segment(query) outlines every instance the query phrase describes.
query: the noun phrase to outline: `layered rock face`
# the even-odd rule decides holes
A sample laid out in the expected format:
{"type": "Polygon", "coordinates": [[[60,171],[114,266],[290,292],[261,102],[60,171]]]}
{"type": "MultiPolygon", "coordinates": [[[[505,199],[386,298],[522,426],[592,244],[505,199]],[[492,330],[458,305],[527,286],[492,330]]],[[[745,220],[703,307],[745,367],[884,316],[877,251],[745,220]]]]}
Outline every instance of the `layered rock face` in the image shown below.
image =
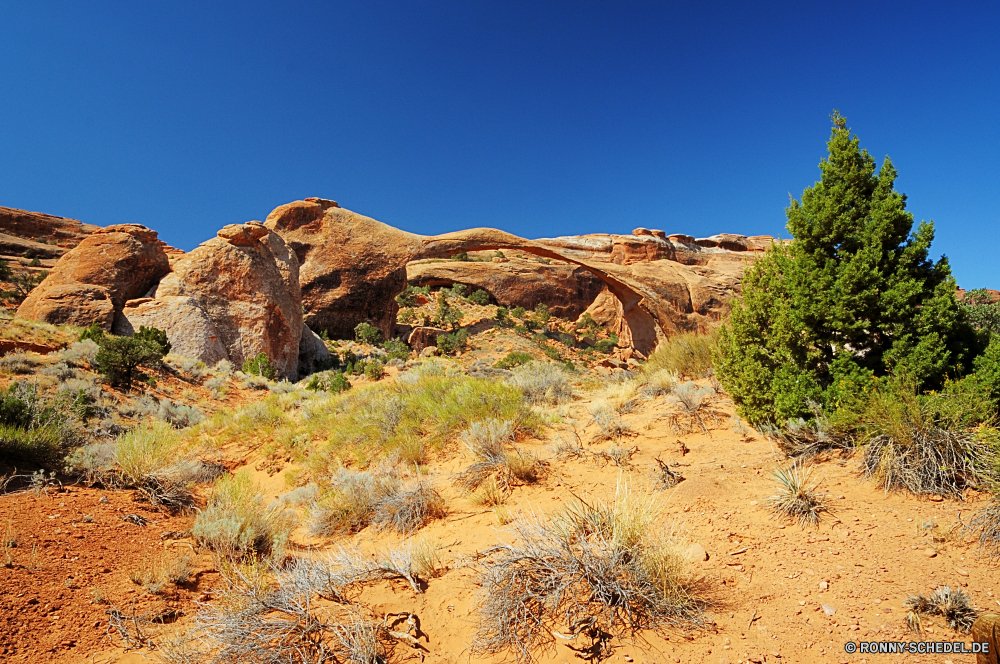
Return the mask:
{"type": "Polygon", "coordinates": [[[363,322],[374,324],[387,339],[393,330],[398,309],[394,299],[406,286],[406,265],[421,248],[421,237],[403,231],[339,207],[336,202],[317,198],[310,198],[278,207],[267,218],[265,225],[280,235],[292,249],[300,264],[299,274],[305,323],[314,331],[327,330],[331,338],[354,338],[354,327],[363,322]]]}
{"type": "Polygon", "coordinates": [[[472,290],[481,289],[487,291],[498,304],[512,308],[520,306],[530,310],[540,303],[547,305],[551,314],[559,317],[575,319],[585,311],[604,288],[604,282],[584,267],[566,263],[543,263],[538,260],[513,257],[502,262],[412,262],[406,266],[407,282],[416,286],[450,286],[456,283],[468,284],[472,290]]]}
{"type": "Polygon", "coordinates": [[[96,321],[106,330],[110,330],[116,313],[120,312],[128,300],[142,296],[170,270],[169,260],[155,231],[137,224],[121,224],[97,230],[60,258],[46,279],[32,291],[18,309],[18,315],[51,323],[86,326],[96,321]]]}

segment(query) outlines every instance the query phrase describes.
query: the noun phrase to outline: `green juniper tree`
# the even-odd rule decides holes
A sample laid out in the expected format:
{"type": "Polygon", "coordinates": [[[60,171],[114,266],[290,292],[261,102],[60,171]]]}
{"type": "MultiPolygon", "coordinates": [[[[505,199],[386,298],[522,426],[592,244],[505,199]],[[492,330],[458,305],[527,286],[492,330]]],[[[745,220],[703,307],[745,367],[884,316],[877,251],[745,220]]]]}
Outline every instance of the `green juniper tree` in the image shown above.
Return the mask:
{"type": "Polygon", "coordinates": [[[956,285],[945,257],[935,263],[927,257],[934,234],[932,222],[921,222],[913,233],[913,215],[906,210],[906,196],[894,190],[896,171],[888,157],[877,172],[875,161],[851,134],[843,117],[835,110],[827,158],[820,163],[821,180],[804,191],[801,202],[793,198],[786,212],[792,243],[774,246],[744,274],[742,299],[734,304],[730,321],[722,328],[716,364],[721,381],[733,397],[742,416],[754,423],[810,416],[810,401],[829,408],[856,392],[872,378],[890,374],[904,375],[919,387],[931,388],[968,370],[978,342],[955,298],[956,285]]]}

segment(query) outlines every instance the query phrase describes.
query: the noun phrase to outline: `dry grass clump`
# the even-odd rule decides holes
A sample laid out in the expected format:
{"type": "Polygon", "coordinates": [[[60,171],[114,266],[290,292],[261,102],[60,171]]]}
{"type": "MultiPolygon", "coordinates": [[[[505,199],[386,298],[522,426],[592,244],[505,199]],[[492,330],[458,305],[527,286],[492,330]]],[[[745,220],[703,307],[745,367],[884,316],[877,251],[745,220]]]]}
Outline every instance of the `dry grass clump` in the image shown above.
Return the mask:
{"type": "Polygon", "coordinates": [[[161,594],[168,584],[179,585],[187,582],[194,570],[192,563],[194,557],[190,555],[170,556],[164,554],[156,564],[146,564],[128,571],[129,579],[136,585],[142,586],[146,591],[152,594],[161,594]]]}
{"type": "Polygon", "coordinates": [[[989,505],[975,513],[969,524],[963,529],[967,532],[978,533],[978,543],[980,552],[992,562],[1000,560],[1000,501],[993,500],[989,505]]]}
{"type": "Polygon", "coordinates": [[[406,578],[414,588],[419,588],[407,555],[393,551],[386,560],[374,561],[357,551],[342,550],[334,555],[315,559],[300,559],[283,568],[257,563],[246,566],[223,565],[223,586],[216,591],[214,601],[202,604],[191,628],[160,645],[164,659],[171,664],[245,664],[329,663],[334,664],[386,664],[397,642],[416,643],[416,637],[396,627],[410,615],[390,614],[381,619],[346,599],[357,586],[382,579],[406,578]]]}
{"type": "Polygon", "coordinates": [[[16,350],[6,354],[0,358],[0,373],[9,374],[30,374],[41,363],[36,354],[30,354],[23,351],[16,350]]]}
{"type": "Polygon", "coordinates": [[[654,490],[666,490],[672,488],[685,479],[680,473],[673,470],[667,464],[657,457],[655,460],[658,465],[653,474],[654,478],[654,490]]]}
{"type": "Polygon", "coordinates": [[[69,344],[77,340],[80,330],[69,326],[54,325],[24,318],[15,317],[12,312],[5,310],[0,310],[0,335],[0,339],[32,343],[41,345],[56,346],[69,344]]]}
{"type": "Polygon", "coordinates": [[[811,484],[811,471],[805,469],[797,462],[786,468],[773,471],[772,477],[780,492],[768,498],[766,502],[775,518],[787,518],[799,523],[800,526],[815,525],[819,522],[821,513],[830,511],[821,494],[816,491],[820,483],[811,484]]]}
{"type": "Polygon", "coordinates": [[[512,444],[517,425],[512,420],[490,419],[473,423],[461,436],[466,447],[476,460],[456,478],[456,485],[465,491],[473,492],[486,482],[492,482],[496,490],[488,490],[481,494],[484,504],[500,504],[495,498],[496,492],[507,493],[515,484],[536,482],[542,474],[542,465],[535,456],[517,448],[512,444]]]}
{"type": "Polygon", "coordinates": [[[616,440],[622,437],[630,435],[634,433],[622,420],[619,414],[612,405],[605,401],[597,401],[588,408],[592,416],[592,422],[598,425],[599,431],[597,438],[600,440],[616,440]]]}
{"type": "Polygon", "coordinates": [[[712,387],[699,385],[692,381],[684,381],[673,388],[669,397],[671,403],[677,410],[670,417],[670,423],[675,430],[686,433],[693,433],[696,427],[707,434],[708,430],[707,422],[717,426],[720,421],[720,412],[713,408],[711,403],[717,392],[712,387]]]}
{"type": "Polygon", "coordinates": [[[476,606],[478,618],[472,649],[475,654],[505,654],[522,663],[534,662],[537,651],[552,650],[557,638],[570,641],[582,636],[591,643],[573,648],[589,659],[601,659],[609,654],[609,639],[634,636],[645,629],[660,631],[668,627],[699,623],[703,604],[695,597],[683,571],[683,561],[675,541],[657,528],[659,517],[651,502],[634,496],[620,483],[614,506],[578,501],[548,519],[520,518],[512,527],[519,545],[500,545],[487,550],[479,567],[481,589],[476,606]]]}
{"type": "Polygon", "coordinates": [[[572,396],[572,390],[565,371],[557,364],[537,361],[533,361],[513,368],[507,382],[523,393],[525,400],[534,405],[555,405],[570,400],[572,396]]]}
{"type": "Polygon", "coordinates": [[[906,620],[908,625],[915,631],[920,632],[920,614],[943,616],[955,631],[969,632],[980,611],[972,606],[968,596],[962,589],[952,589],[948,586],[942,586],[935,589],[928,598],[921,594],[911,595],[903,604],[911,610],[906,620]]]}
{"type": "Polygon", "coordinates": [[[710,333],[690,332],[678,334],[661,343],[655,352],[651,354],[643,368],[644,373],[648,375],[664,369],[678,376],[685,376],[695,379],[701,378],[710,374],[713,366],[712,355],[717,345],[718,333],[714,328],[710,333]]]}
{"type": "Polygon", "coordinates": [[[329,536],[360,531],[370,525],[404,534],[413,532],[435,519],[443,518],[447,512],[443,497],[427,480],[418,477],[405,482],[397,468],[389,464],[382,464],[361,472],[342,469],[330,480],[331,491],[309,507],[311,534],[315,536],[329,536]]]}
{"type": "Polygon", "coordinates": [[[190,532],[198,542],[229,558],[242,559],[248,556],[270,556],[277,560],[283,556],[289,534],[296,524],[295,514],[276,501],[267,503],[245,469],[234,474],[221,476],[214,484],[212,493],[205,507],[196,517],[190,532]]]}

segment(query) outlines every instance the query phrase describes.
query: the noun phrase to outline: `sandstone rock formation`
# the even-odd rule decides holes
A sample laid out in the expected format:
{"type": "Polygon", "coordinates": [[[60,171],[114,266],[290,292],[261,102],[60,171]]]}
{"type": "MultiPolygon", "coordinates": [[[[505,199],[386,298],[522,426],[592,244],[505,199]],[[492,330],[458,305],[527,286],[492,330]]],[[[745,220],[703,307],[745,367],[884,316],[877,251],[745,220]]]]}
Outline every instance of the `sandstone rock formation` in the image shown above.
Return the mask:
{"type": "Polygon", "coordinates": [[[421,237],[404,232],[372,219],[341,208],[334,201],[310,198],[278,207],[267,218],[266,225],[283,237],[293,250],[300,263],[299,274],[306,324],[315,331],[327,330],[332,338],[353,338],[355,326],[367,321],[379,328],[384,337],[389,337],[395,324],[396,306],[394,299],[406,286],[406,265],[421,246],[421,237]]]}
{"type": "Polygon", "coordinates": [[[40,213],[4,207],[0,207],[0,234],[32,242],[47,248],[53,257],[61,256],[67,249],[75,246],[91,234],[99,231],[101,227],[88,224],[84,224],[77,220],[40,213]]]}
{"type": "Polygon", "coordinates": [[[331,357],[330,353],[322,339],[307,326],[303,325],[299,346],[298,367],[298,373],[300,377],[323,370],[327,367],[331,357]]]}
{"type": "Polygon", "coordinates": [[[414,235],[343,209],[330,200],[312,198],[280,206],[268,216],[266,225],[284,238],[298,256],[306,323],[316,329],[328,330],[333,338],[352,338],[355,325],[365,320],[379,327],[384,337],[391,335],[397,310],[394,298],[408,280],[415,284],[465,283],[489,291],[499,302],[522,306],[543,302],[559,315],[574,315],[593,305],[604,288],[613,299],[603,299],[600,307],[620,336],[621,344],[644,355],[652,351],[660,339],[680,331],[706,328],[723,317],[727,298],[737,289],[746,264],[773,243],[773,238],[718,235],[702,239],[637,228],[632,235],[594,235],[528,240],[495,229],[474,229],[430,237],[414,235]],[[507,260],[495,262],[418,262],[427,259],[498,249],[507,251],[507,260]],[[516,251],[555,261],[544,267],[528,257],[517,258],[516,251]]]}
{"type": "Polygon", "coordinates": [[[582,314],[604,288],[604,282],[584,267],[563,262],[545,263],[533,258],[525,259],[514,257],[498,262],[412,262],[407,265],[407,282],[412,285],[439,287],[460,283],[469,285],[472,290],[481,289],[487,291],[498,304],[509,307],[523,307],[530,310],[540,303],[547,304],[552,315],[574,319],[582,314]]]}
{"type": "Polygon", "coordinates": [[[270,358],[280,377],[296,380],[298,373],[299,347],[302,334],[301,297],[298,286],[298,261],[282,239],[269,231],[260,221],[223,227],[218,235],[176,261],[170,274],[163,278],[156,289],[154,302],[163,304],[142,303],[127,310],[128,318],[134,308],[139,315],[144,310],[164,308],[162,317],[169,340],[192,346],[189,355],[209,363],[217,357],[219,347],[206,341],[213,333],[229,360],[238,365],[264,351],[270,358]],[[211,327],[203,325],[192,331],[180,324],[182,320],[193,320],[199,316],[193,309],[200,310],[211,327]]]}
{"type": "Polygon", "coordinates": [[[110,331],[116,313],[121,311],[127,300],[142,296],[170,270],[169,262],[155,231],[136,224],[120,224],[97,230],[60,258],[46,279],[32,291],[18,309],[18,315],[48,322],[85,326],[95,321],[110,331]]]}
{"type": "Polygon", "coordinates": [[[200,360],[211,366],[224,359],[229,359],[229,355],[212,320],[194,298],[186,296],[163,296],[158,298],[144,298],[128,301],[120,316],[116,317],[112,333],[121,336],[129,336],[142,326],[155,327],[165,331],[172,346],[172,353],[200,360]]]}

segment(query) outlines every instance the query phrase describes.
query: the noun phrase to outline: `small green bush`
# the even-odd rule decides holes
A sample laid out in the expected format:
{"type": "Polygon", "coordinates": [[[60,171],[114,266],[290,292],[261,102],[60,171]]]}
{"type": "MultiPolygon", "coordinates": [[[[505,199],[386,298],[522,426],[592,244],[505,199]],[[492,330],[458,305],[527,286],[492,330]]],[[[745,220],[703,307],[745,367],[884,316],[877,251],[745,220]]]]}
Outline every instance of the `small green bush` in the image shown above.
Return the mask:
{"type": "Polygon", "coordinates": [[[443,354],[449,354],[462,350],[467,344],[470,334],[465,328],[445,335],[437,335],[436,344],[439,352],[443,354]]]}
{"type": "Polygon", "coordinates": [[[535,306],[533,319],[540,325],[544,326],[551,318],[548,306],[543,303],[539,303],[535,306]]]}
{"type": "Polygon", "coordinates": [[[650,355],[644,369],[649,374],[664,370],[683,376],[697,379],[707,375],[712,368],[712,355],[717,345],[718,333],[714,330],[707,334],[696,332],[686,332],[671,337],[661,343],[654,353],[650,355]]]}
{"type": "Polygon", "coordinates": [[[463,253],[456,254],[451,256],[451,260],[455,261],[466,262],[470,261],[470,257],[469,257],[467,252],[461,252],[463,253]]]}
{"type": "Polygon", "coordinates": [[[504,325],[508,324],[510,320],[509,317],[509,311],[507,307],[499,306],[496,311],[495,319],[499,324],[504,325]]]}
{"type": "Polygon", "coordinates": [[[341,372],[336,372],[330,381],[329,391],[333,393],[340,393],[351,389],[351,383],[345,374],[341,372]]]}
{"type": "Polygon", "coordinates": [[[382,340],[382,335],[379,329],[367,322],[360,322],[355,328],[355,338],[357,342],[373,345],[378,345],[382,340]]]}
{"type": "Polygon", "coordinates": [[[242,366],[243,373],[255,376],[260,376],[269,380],[274,380],[276,376],[276,370],[272,364],[269,357],[266,353],[262,352],[252,359],[249,358],[245,360],[242,366]]]}
{"type": "Polygon", "coordinates": [[[364,373],[365,376],[368,380],[375,381],[381,380],[385,375],[385,371],[383,366],[380,362],[372,361],[365,366],[364,373]]]}
{"type": "Polygon", "coordinates": [[[409,358],[410,348],[406,342],[399,338],[395,338],[385,342],[382,346],[388,353],[387,359],[391,360],[393,359],[406,360],[409,358]]]}
{"type": "Polygon", "coordinates": [[[500,369],[510,369],[528,363],[533,359],[530,354],[522,352],[510,352],[505,357],[494,364],[494,367],[500,369]]]}
{"type": "Polygon", "coordinates": [[[90,326],[83,329],[79,336],[78,341],[82,342],[88,339],[98,344],[104,337],[106,333],[100,325],[95,321],[90,326]]]}
{"type": "Polygon", "coordinates": [[[471,303],[483,306],[488,305],[490,300],[490,296],[488,292],[482,289],[478,289],[471,294],[467,298],[471,303]]]}
{"type": "Polygon", "coordinates": [[[516,306],[510,310],[510,315],[515,318],[523,319],[526,313],[525,307],[516,306]]]}
{"type": "Polygon", "coordinates": [[[461,309],[453,306],[449,303],[443,289],[438,296],[438,304],[434,319],[435,323],[443,327],[447,327],[453,330],[457,328],[464,315],[461,309]]]}
{"type": "Polygon", "coordinates": [[[417,321],[417,315],[413,308],[406,307],[400,310],[397,316],[398,323],[406,324],[411,324],[417,321]]]}
{"type": "Polygon", "coordinates": [[[597,341],[594,345],[594,349],[599,352],[608,353],[618,346],[619,339],[616,334],[612,333],[608,339],[604,339],[597,341]]]}
{"type": "Polygon", "coordinates": [[[99,349],[94,361],[102,378],[112,385],[128,389],[137,379],[147,378],[138,368],[143,367],[157,367],[171,348],[164,331],[143,326],[131,337],[122,337],[106,334],[98,341],[99,349]]]}

